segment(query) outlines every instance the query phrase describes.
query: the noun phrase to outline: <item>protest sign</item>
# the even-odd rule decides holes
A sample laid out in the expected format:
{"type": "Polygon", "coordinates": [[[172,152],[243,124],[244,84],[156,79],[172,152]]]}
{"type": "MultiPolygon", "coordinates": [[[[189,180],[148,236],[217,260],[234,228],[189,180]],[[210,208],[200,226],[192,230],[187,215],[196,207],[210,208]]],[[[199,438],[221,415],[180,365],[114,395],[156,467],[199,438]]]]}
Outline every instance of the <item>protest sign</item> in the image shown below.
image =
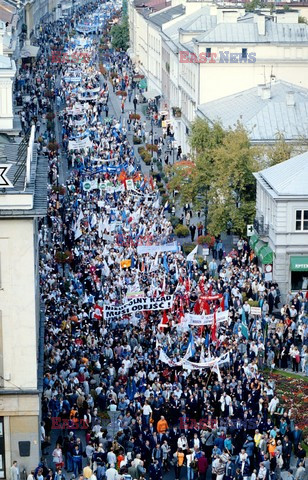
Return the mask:
{"type": "Polygon", "coordinates": [[[104,320],[118,319],[125,314],[129,314],[140,311],[139,312],[147,310],[159,310],[170,309],[173,304],[173,295],[168,295],[161,297],[149,297],[135,298],[123,304],[118,306],[114,305],[104,305],[104,320]]]}
{"type": "Polygon", "coordinates": [[[137,251],[138,255],[142,254],[146,254],[148,253],[152,254],[164,252],[177,252],[178,250],[178,245],[176,241],[171,243],[162,245],[148,245],[150,246],[145,245],[139,246],[137,247],[137,251]]]}

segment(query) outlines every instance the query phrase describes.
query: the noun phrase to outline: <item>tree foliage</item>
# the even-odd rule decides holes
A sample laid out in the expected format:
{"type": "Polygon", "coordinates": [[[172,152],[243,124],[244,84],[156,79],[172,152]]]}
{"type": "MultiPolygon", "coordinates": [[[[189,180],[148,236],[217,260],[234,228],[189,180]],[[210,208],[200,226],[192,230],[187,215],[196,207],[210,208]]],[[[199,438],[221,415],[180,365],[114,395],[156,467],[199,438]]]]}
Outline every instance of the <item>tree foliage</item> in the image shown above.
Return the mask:
{"type": "Polygon", "coordinates": [[[112,27],[111,31],[112,41],[112,46],[114,49],[127,50],[129,46],[129,30],[128,19],[127,15],[123,15],[121,22],[120,22],[112,27]]]}
{"type": "Polygon", "coordinates": [[[209,232],[216,235],[227,229],[227,225],[231,220],[233,227],[233,231],[240,234],[245,232],[247,223],[252,223],[255,213],[255,180],[253,173],[260,168],[259,159],[261,150],[252,146],[247,133],[242,125],[238,124],[234,130],[224,130],[218,122],[211,126],[204,120],[198,118],[193,122],[190,142],[193,152],[192,162],[179,162],[169,168],[170,178],[168,188],[179,191],[179,196],[181,204],[192,203],[196,210],[204,212],[209,232]]]}
{"type": "Polygon", "coordinates": [[[267,154],[267,155],[269,159],[269,166],[272,166],[280,163],[290,158],[292,153],[292,146],[286,142],[283,134],[278,132],[277,139],[274,145],[268,149],[267,154]]]}

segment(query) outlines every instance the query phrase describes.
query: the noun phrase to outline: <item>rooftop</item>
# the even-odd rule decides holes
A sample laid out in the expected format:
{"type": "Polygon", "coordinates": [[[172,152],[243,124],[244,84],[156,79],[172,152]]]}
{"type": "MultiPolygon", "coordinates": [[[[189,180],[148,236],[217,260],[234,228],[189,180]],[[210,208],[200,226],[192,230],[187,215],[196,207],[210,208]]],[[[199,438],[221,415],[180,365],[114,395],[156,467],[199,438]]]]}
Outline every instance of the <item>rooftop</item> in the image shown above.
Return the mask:
{"type": "Polygon", "coordinates": [[[28,217],[45,216],[47,212],[47,179],[48,163],[47,158],[43,157],[37,155],[37,144],[32,145],[32,158],[30,164],[30,177],[29,182],[26,182],[27,163],[27,156],[29,149],[29,135],[19,143],[17,143],[1,136],[0,141],[0,161],[1,165],[12,165],[7,174],[7,177],[14,186],[11,188],[0,188],[0,217],[28,217]]]}
{"type": "Polygon", "coordinates": [[[260,34],[258,30],[258,26],[251,14],[248,15],[241,18],[235,23],[220,23],[197,38],[198,43],[240,43],[245,44],[254,43],[287,43],[285,44],[300,43],[303,45],[308,42],[308,25],[300,23],[276,23],[269,19],[265,19],[265,35],[260,34]]]}
{"type": "Polygon", "coordinates": [[[265,182],[276,194],[282,196],[303,196],[308,197],[308,150],[304,153],[293,157],[286,161],[266,169],[254,174],[257,180],[265,182]]]}
{"type": "Polygon", "coordinates": [[[166,23],[184,14],[185,12],[185,7],[181,4],[174,7],[170,7],[158,13],[157,13],[150,15],[149,20],[156,25],[160,27],[165,23],[166,23]]]}
{"type": "Polygon", "coordinates": [[[256,142],[267,141],[267,142],[274,141],[278,133],[282,133],[287,141],[295,141],[302,138],[307,138],[308,132],[308,89],[303,88],[287,82],[279,81],[270,86],[256,87],[213,101],[203,104],[198,107],[199,115],[205,117],[211,122],[220,121],[225,128],[233,127],[239,120],[250,133],[251,140],[256,142]],[[269,94],[271,98],[266,98],[269,94]],[[265,92],[261,91],[265,88],[265,92]]]}

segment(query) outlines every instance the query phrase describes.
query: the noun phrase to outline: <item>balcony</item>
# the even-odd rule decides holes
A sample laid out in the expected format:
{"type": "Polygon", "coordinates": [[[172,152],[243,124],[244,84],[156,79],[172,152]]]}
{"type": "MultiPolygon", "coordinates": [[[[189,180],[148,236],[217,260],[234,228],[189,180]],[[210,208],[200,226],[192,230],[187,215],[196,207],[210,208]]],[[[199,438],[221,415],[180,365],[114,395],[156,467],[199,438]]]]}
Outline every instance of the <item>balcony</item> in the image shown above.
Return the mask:
{"type": "Polygon", "coordinates": [[[267,236],[269,233],[269,225],[264,223],[264,218],[262,217],[258,217],[260,218],[255,218],[254,223],[254,228],[258,235],[261,236],[267,236]]]}

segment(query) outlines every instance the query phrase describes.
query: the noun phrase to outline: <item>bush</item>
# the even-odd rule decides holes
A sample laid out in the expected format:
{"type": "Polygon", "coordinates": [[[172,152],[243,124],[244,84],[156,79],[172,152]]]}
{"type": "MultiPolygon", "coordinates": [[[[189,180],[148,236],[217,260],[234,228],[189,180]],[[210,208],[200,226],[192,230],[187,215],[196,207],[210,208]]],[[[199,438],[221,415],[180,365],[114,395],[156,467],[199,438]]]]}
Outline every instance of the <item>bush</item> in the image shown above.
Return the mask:
{"type": "Polygon", "coordinates": [[[132,114],[131,115],[130,113],[129,118],[133,120],[135,119],[136,120],[140,120],[141,117],[140,114],[134,113],[132,114]]]}
{"type": "Polygon", "coordinates": [[[174,232],[178,237],[183,238],[188,236],[190,232],[188,228],[188,227],[180,224],[175,228],[174,232]]]}
{"type": "Polygon", "coordinates": [[[169,201],[169,197],[166,193],[161,196],[162,201],[162,205],[165,205],[166,202],[169,201]]]}
{"type": "Polygon", "coordinates": [[[158,150],[158,146],[153,144],[148,144],[147,143],[146,148],[148,151],[153,151],[157,152],[158,150]]]}
{"type": "Polygon", "coordinates": [[[133,142],[136,146],[137,145],[142,143],[141,137],[140,139],[138,136],[133,136],[133,142]]]}
{"type": "Polygon", "coordinates": [[[151,164],[151,156],[149,155],[145,155],[147,156],[142,157],[145,164],[148,166],[151,164]]]}
{"type": "Polygon", "coordinates": [[[166,189],[163,187],[159,187],[161,188],[158,188],[160,195],[165,195],[166,193],[166,189]]]}
{"type": "Polygon", "coordinates": [[[177,227],[180,223],[180,219],[178,217],[174,216],[172,216],[169,221],[170,221],[171,224],[173,228],[177,227]]]}
{"type": "Polygon", "coordinates": [[[48,145],[48,150],[53,151],[57,151],[59,148],[59,146],[57,142],[49,142],[48,145]]]}
{"type": "Polygon", "coordinates": [[[187,244],[183,244],[182,247],[185,254],[188,255],[195,247],[195,245],[191,243],[187,244]]]}
{"type": "Polygon", "coordinates": [[[55,253],[55,261],[58,263],[64,264],[65,263],[69,263],[73,260],[73,256],[72,252],[68,251],[63,252],[59,251],[55,253]]]}
{"type": "Polygon", "coordinates": [[[212,247],[214,245],[215,241],[215,237],[210,235],[205,235],[207,236],[202,235],[197,238],[197,241],[198,245],[209,245],[207,246],[212,247]]]}
{"type": "Polygon", "coordinates": [[[163,188],[164,187],[163,183],[157,180],[157,181],[156,185],[158,189],[163,188]]]}
{"type": "Polygon", "coordinates": [[[203,257],[199,255],[196,255],[195,258],[197,261],[200,267],[202,267],[205,262],[203,257]]]}
{"type": "Polygon", "coordinates": [[[47,130],[50,131],[54,131],[55,127],[55,123],[52,121],[48,121],[47,124],[47,130]]]}
{"type": "Polygon", "coordinates": [[[251,300],[253,299],[248,299],[248,302],[251,307],[259,307],[259,302],[257,301],[251,300]]]}
{"type": "Polygon", "coordinates": [[[127,96],[127,92],[123,90],[118,90],[116,93],[117,96],[123,96],[121,97],[126,96],[127,96]]]}
{"type": "Polygon", "coordinates": [[[139,148],[138,146],[138,152],[141,156],[145,151],[145,150],[144,146],[140,146],[139,148]]]}

